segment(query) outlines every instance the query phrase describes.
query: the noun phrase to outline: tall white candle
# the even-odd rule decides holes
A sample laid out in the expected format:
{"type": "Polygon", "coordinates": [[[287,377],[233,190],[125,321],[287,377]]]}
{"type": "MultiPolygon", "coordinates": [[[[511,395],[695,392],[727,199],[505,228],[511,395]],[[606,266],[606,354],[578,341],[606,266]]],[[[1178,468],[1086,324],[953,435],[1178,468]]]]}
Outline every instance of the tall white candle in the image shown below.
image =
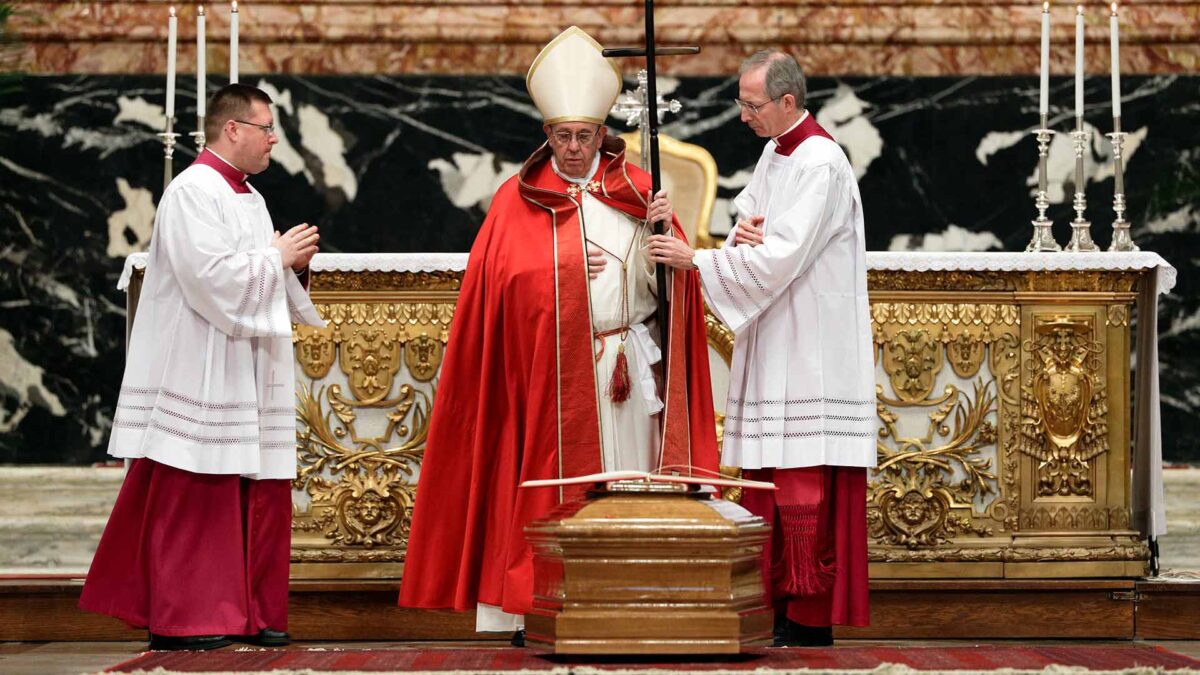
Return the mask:
{"type": "Polygon", "coordinates": [[[1111,73],[1113,118],[1121,118],[1121,100],[1119,78],[1119,45],[1117,4],[1113,2],[1110,20],[1111,36],[1111,73]]]}
{"type": "Polygon", "coordinates": [[[204,7],[199,5],[197,17],[197,116],[203,118],[206,114],[206,21],[204,7]]]}
{"type": "Polygon", "coordinates": [[[177,20],[175,8],[171,6],[169,10],[167,60],[167,75],[165,109],[166,117],[170,118],[174,116],[175,106],[174,107],[175,92],[176,62],[177,20]]]}
{"type": "Polygon", "coordinates": [[[1077,117],[1082,117],[1084,113],[1084,25],[1083,6],[1078,4],[1076,20],[1076,62],[1075,85],[1075,109],[1077,117]]]}
{"type": "Polygon", "coordinates": [[[1041,48],[1040,81],[1040,101],[1039,112],[1043,115],[1048,114],[1049,47],[1050,41],[1050,25],[1049,2],[1044,2],[1042,16],[1041,48]]]}
{"type": "Polygon", "coordinates": [[[230,83],[238,83],[238,4],[236,0],[233,0],[231,8],[230,29],[230,83]]]}

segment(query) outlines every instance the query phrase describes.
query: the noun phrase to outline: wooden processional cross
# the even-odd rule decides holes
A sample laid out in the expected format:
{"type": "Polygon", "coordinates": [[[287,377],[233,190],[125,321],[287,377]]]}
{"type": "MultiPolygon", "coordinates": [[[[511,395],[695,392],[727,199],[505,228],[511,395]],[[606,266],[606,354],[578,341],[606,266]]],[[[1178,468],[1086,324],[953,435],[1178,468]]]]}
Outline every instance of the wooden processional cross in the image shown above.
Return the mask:
{"type": "MultiPolygon", "coordinates": [[[[610,58],[637,56],[645,57],[647,77],[644,122],[648,141],[643,148],[643,156],[649,156],[649,170],[652,181],[651,199],[661,190],[661,183],[658,141],[659,103],[656,87],[656,56],[697,54],[701,49],[697,46],[671,47],[655,47],[653,0],[645,0],[645,47],[623,47],[603,49],[603,56],[610,58]]],[[[659,324],[663,364],[665,368],[670,345],[667,306],[670,291],[666,284],[665,265],[657,262],[655,272],[658,291],[657,320],[659,324]]],[[[664,228],[660,221],[653,226],[654,234],[663,234],[664,228]]]]}

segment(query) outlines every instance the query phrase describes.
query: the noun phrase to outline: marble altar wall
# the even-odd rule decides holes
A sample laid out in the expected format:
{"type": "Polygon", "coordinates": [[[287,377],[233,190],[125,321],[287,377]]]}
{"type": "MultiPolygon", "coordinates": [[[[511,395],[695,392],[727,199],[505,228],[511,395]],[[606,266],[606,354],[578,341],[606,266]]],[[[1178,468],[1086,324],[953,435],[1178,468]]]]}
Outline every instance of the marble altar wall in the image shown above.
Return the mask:
{"type": "MultiPolygon", "coordinates": [[[[656,3],[656,30],[664,42],[704,44],[702,56],[668,60],[664,65],[674,76],[718,75],[733,71],[744,56],[765,46],[790,45],[812,72],[833,75],[875,75],[1030,74],[1037,71],[1040,1],[966,0],[950,3],[936,0],[662,0],[656,3]]],[[[606,44],[637,44],[642,38],[642,3],[635,0],[528,2],[516,0],[245,0],[240,4],[241,70],[294,74],[523,74],[542,44],[561,29],[575,23],[606,44]]],[[[153,73],[165,70],[166,0],[133,0],[94,2],[37,0],[20,2],[23,13],[12,20],[28,72],[37,73],[153,73]]],[[[1142,0],[1122,4],[1122,73],[1193,73],[1200,62],[1200,3],[1196,0],[1142,0]]],[[[1108,1],[1087,0],[1088,72],[1108,72],[1108,1]]],[[[1070,73],[1073,67],[1073,2],[1057,2],[1053,15],[1053,72],[1070,73]]],[[[228,62],[228,1],[209,2],[209,64],[228,62]]],[[[194,61],[194,3],[180,2],[180,68],[189,69],[194,61]]]]}
{"type": "MultiPolygon", "coordinates": [[[[123,365],[124,300],[114,286],[125,254],[146,246],[162,178],[162,147],[154,136],[161,123],[162,81],[153,76],[28,76],[0,100],[0,462],[86,462],[102,459],[123,365]]],[[[536,144],[541,131],[519,77],[247,76],[275,96],[280,137],[271,168],[253,182],[265,194],[280,228],[305,220],[321,225],[325,251],[467,251],[492,193],[536,144]]],[[[812,78],[810,109],[844,146],[861,180],[870,249],[1020,250],[1029,239],[1036,149],[1027,129],[1036,114],[1036,79],[1027,77],[839,78],[812,78]]],[[[1200,301],[1192,286],[1200,277],[1192,261],[1200,249],[1200,76],[1132,76],[1125,79],[1129,203],[1135,238],[1143,248],[1160,253],[1179,269],[1179,285],[1161,306],[1164,443],[1168,459],[1199,461],[1200,368],[1193,357],[1200,335],[1200,301]]],[[[683,102],[685,112],[663,132],[708,148],[716,158],[721,180],[712,230],[728,230],[729,201],[746,182],[762,145],[738,122],[731,78],[667,79],[660,88],[683,102]]],[[[1108,244],[1113,183],[1107,143],[1097,134],[1109,130],[1106,76],[1087,80],[1094,136],[1087,171],[1087,193],[1094,234],[1100,245],[1108,244]]],[[[1060,243],[1067,240],[1073,161],[1065,137],[1059,135],[1049,157],[1051,213],[1060,243]]],[[[1064,130],[1072,97],[1068,79],[1053,80],[1053,124],[1064,130]]],[[[194,88],[185,76],[179,83],[181,132],[194,129],[194,88]]],[[[177,150],[177,172],[195,156],[187,145],[177,150]]]]}

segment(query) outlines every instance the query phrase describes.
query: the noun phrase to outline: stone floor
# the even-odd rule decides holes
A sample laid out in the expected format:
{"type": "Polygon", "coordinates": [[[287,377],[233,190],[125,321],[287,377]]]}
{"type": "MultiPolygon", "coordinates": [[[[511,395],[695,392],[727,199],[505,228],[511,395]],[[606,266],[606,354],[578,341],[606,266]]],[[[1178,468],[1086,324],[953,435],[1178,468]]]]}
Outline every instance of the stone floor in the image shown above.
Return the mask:
{"type": "Polygon", "coordinates": [[[1166,503],[1168,533],[1159,539],[1160,557],[1160,566],[1163,571],[1200,571],[1200,467],[1180,467],[1164,469],[1164,488],[1166,503]]]}
{"type": "MultiPolygon", "coordinates": [[[[0,493],[6,496],[0,503],[0,574],[84,574],[87,569],[123,477],[121,467],[36,467],[0,466],[0,493]]],[[[1164,470],[1168,533],[1160,539],[1160,566],[1163,571],[1200,572],[1200,467],[1177,467],[1164,470]]]]}
{"type": "MultiPolygon", "coordinates": [[[[117,642],[53,642],[49,643],[0,643],[0,671],[6,675],[77,675],[83,673],[97,673],[135,657],[145,648],[145,643],[117,642]]],[[[497,642],[488,642],[388,643],[364,642],[307,642],[294,644],[290,649],[402,649],[434,646],[466,648],[475,647],[497,647],[497,642]]],[[[891,641],[840,640],[837,644],[838,648],[852,649],[864,646],[905,646],[920,647],[1001,644],[1013,645],[1013,641],[899,640],[891,641]]],[[[1195,658],[1200,659],[1200,641],[1151,641],[1143,644],[1159,645],[1169,650],[1195,658]]],[[[1023,641],[1027,644],[1044,645],[1083,645],[1094,646],[1129,644],[1123,642],[1082,641],[1023,641]]]]}

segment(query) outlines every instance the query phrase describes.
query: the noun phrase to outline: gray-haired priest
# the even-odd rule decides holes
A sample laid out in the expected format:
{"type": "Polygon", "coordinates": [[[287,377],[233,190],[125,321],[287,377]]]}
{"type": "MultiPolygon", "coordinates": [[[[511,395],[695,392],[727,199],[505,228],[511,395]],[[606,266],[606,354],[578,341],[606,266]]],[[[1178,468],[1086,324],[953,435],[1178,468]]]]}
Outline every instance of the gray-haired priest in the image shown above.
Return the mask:
{"type": "Polygon", "coordinates": [[[776,611],[776,645],[784,646],[832,644],[832,624],[864,625],[868,624],[866,508],[866,468],[876,465],[874,367],[866,277],[863,211],[855,176],[841,148],[805,109],[805,80],[793,57],[780,52],[760,52],[744,62],[739,82],[740,117],[760,137],[769,138],[748,185],[735,199],[739,220],[723,249],[694,251],[676,237],[651,236],[650,259],[684,269],[699,268],[707,303],[736,334],[724,429],[723,464],[743,467],[745,478],[775,482],[779,491],[747,490],[742,505],[774,524],[774,535],[765,557],[776,611]]]}
{"type": "Polygon", "coordinates": [[[268,94],[247,84],[230,84],[213,95],[206,122],[207,149],[167,186],[157,210],[145,276],[108,450],[110,455],[132,461],[88,574],[79,603],[82,609],[110,615],[150,631],[150,649],[209,649],[228,645],[231,638],[262,645],[287,645],[287,609],[292,505],[290,483],[296,474],[292,323],[324,325],[299,278],[317,250],[317,228],[301,224],[280,235],[275,231],[263,197],[246,180],[268,167],[272,145],[278,142],[268,94]]]}

